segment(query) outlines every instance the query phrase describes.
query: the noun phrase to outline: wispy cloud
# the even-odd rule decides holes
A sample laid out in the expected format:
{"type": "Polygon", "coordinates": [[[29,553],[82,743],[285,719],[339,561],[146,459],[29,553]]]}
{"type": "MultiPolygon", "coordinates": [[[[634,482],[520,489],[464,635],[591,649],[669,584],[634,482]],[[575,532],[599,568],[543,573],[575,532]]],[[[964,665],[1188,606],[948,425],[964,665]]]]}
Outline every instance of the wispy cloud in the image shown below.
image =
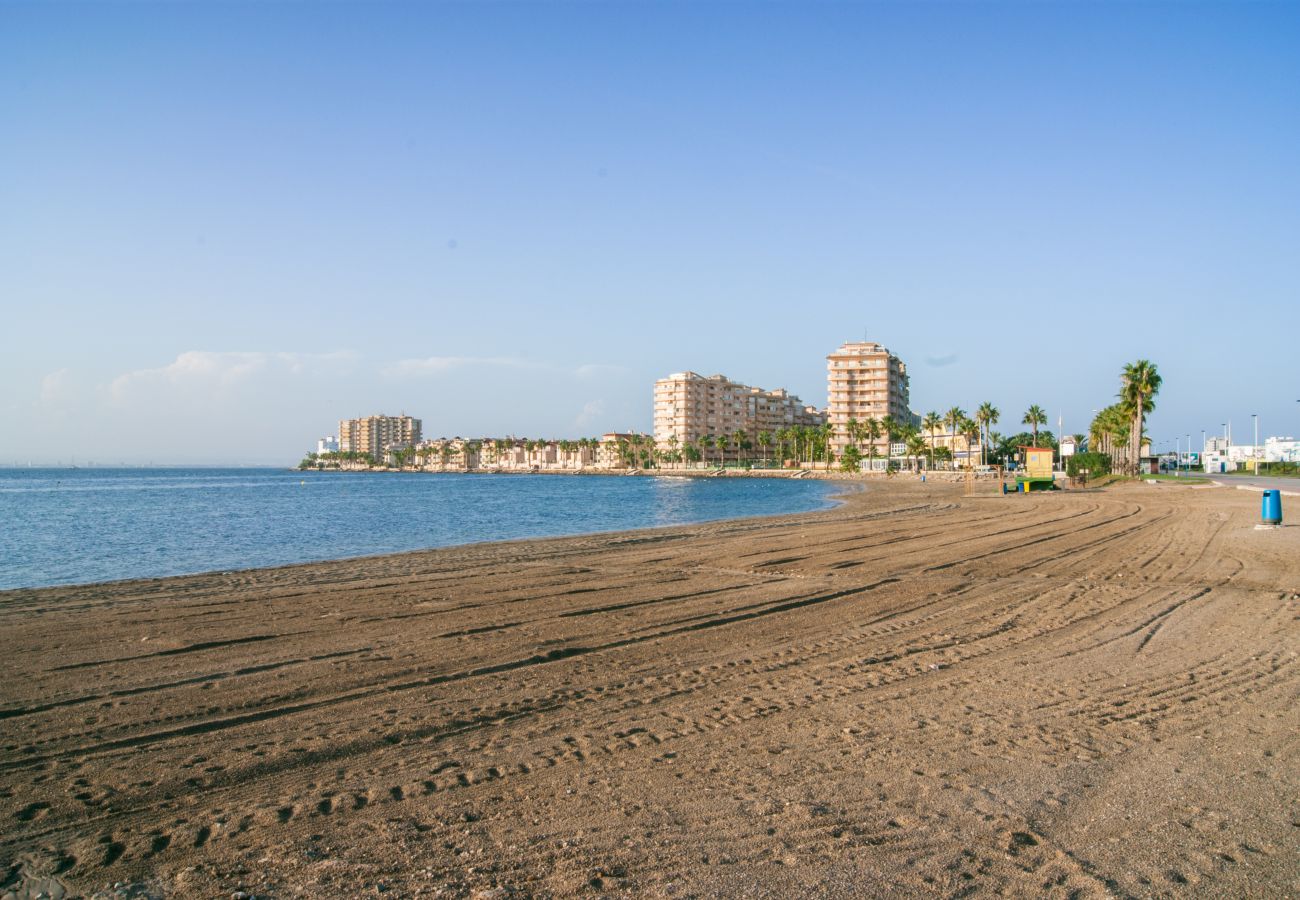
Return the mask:
{"type": "Polygon", "coordinates": [[[383,367],[379,371],[382,376],[390,378],[407,378],[435,376],[459,369],[473,367],[491,369],[514,369],[566,374],[582,378],[589,378],[612,375],[627,371],[622,366],[594,363],[587,363],[574,368],[566,367],[547,362],[516,357],[437,356],[399,360],[383,367]]]}
{"type": "Polygon", "coordinates": [[[539,365],[520,358],[512,357],[435,356],[399,360],[380,369],[380,374],[391,378],[414,377],[435,375],[456,369],[468,367],[512,368],[537,368],[539,365]]]}
{"type": "Polygon", "coordinates": [[[579,377],[586,378],[621,374],[627,371],[625,367],[613,365],[589,363],[581,365],[575,369],[573,373],[579,377]]]}
{"type": "Polygon", "coordinates": [[[598,400],[593,400],[586,403],[575,420],[576,427],[584,428],[603,415],[605,411],[605,406],[603,402],[598,400]]]}
{"type": "Polygon", "coordinates": [[[925,358],[927,364],[934,367],[944,367],[953,364],[959,360],[959,354],[955,353],[939,356],[929,356],[925,358]]]}
{"type": "Polygon", "coordinates": [[[48,407],[62,404],[67,401],[71,389],[72,373],[68,368],[62,368],[45,376],[42,380],[39,395],[40,405],[48,407]]]}
{"type": "Polygon", "coordinates": [[[118,376],[108,384],[108,395],[115,402],[125,401],[137,390],[165,387],[201,386],[207,388],[229,388],[268,374],[302,376],[336,373],[340,368],[348,366],[356,357],[351,351],[320,354],[285,352],[204,351],[185,351],[165,366],[135,370],[118,376]]]}

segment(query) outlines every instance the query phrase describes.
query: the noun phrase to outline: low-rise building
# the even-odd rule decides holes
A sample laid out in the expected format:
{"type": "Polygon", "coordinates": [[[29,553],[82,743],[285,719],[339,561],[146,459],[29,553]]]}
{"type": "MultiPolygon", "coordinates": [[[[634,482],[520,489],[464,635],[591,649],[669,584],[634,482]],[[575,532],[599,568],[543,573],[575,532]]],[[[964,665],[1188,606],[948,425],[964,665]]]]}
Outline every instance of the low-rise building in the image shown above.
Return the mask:
{"type": "Polygon", "coordinates": [[[1290,436],[1284,437],[1270,437],[1265,440],[1263,447],[1263,462],[1285,462],[1300,463],[1300,441],[1290,436]]]}

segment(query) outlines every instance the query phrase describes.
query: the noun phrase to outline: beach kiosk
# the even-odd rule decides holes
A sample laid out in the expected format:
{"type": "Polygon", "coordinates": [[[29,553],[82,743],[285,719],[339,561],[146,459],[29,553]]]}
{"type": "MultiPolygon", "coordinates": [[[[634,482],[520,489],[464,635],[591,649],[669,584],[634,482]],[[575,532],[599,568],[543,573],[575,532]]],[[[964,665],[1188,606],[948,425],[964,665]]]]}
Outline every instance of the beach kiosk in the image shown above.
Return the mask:
{"type": "Polygon", "coordinates": [[[1050,448],[1043,448],[1028,446],[1019,447],[1023,466],[1017,475],[1017,491],[1054,490],[1053,463],[1054,451],[1050,448]]]}

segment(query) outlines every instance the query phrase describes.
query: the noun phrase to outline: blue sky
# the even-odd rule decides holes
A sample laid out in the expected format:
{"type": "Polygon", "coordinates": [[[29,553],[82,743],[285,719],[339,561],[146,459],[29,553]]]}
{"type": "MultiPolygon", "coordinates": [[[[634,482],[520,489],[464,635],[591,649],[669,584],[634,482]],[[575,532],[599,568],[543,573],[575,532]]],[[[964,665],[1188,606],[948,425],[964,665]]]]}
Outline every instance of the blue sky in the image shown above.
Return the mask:
{"type": "Polygon", "coordinates": [[[0,461],[290,462],[344,416],[406,410],[434,434],[571,436],[650,426],[652,380],[678,370],[716,372],[825,405],[825,355],[845,340],[878,339],[908,362],[917,411],[994,402],[1008,431],[1032,402],[1076,432],[1113,397],[1124,362],[1150,357],[1166,379],[1150,429],[1158,443],[1232,421],[1239,440],[1259,412],[1263,434],[1300,434],[1300,4],[235,4],[17,4],[0,4],[0,416],[0,461]]]}

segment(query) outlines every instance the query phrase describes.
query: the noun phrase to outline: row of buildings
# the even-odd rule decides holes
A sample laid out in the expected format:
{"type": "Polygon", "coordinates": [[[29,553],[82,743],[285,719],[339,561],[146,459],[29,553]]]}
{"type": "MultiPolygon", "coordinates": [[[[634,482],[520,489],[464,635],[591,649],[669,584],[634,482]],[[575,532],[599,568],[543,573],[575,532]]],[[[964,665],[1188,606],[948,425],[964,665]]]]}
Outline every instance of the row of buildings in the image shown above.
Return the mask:
{"type": "Polygon", "coordinates": [[[759,435],[799,426],[819,428],[830,423],[832,449],[838,457],[854,439],[849,432],[849,422],[892,417],[896,421],[917,423],[909,407],[909,380],[904,362],[881,344],[872,342],[849,342],[828,356],[828,405],[824,410],[807,405],[784,389],[768,390],[735,382],[722,375],[702,376],[690,371],[673,374],[657,381],[654,388],[654,440],[659,447],[686,446],[710,435],[731,435],[742,431],[755,443],[759,435]]]}
{"type": "MultiPolygon", "coordinates": [[[[705,447],[705,460],[727,460],[725,449],[708,451],[706,438],[745,436],[752,448],[761,444],[760,437],[797,429],[824,429],[829,425],[829,443],[836,458],[851,444],[861,446],[860,436],[851,434],[850,423],[889,417],[900,423],[920,424],[909,408],[909,380],[905,363],[879,342],[847,342],[827,356],[827,407],[819,410],[783,388],[770,390],[734,381],[721,374],[705,376],[689,371],[675,373],[654,382],[653,435],[609,433],[598,439],[547,442],[449,439],[423,440],[421,420],[408,416],[378,415],[340,421],[337,441],[327,438],[318,443],[318,453],[364,453],[378,461],[400,460],[423,468],[618,467],[657,451],[674,453],[688,447],[705,447]]],[[[950,450],[954,458],[972,459],[972,450],[963,435],[927,434],[927,442],[950,450]]],[[[886,457],[890,450],[881,439],[877,452],[886,457]]]]}

